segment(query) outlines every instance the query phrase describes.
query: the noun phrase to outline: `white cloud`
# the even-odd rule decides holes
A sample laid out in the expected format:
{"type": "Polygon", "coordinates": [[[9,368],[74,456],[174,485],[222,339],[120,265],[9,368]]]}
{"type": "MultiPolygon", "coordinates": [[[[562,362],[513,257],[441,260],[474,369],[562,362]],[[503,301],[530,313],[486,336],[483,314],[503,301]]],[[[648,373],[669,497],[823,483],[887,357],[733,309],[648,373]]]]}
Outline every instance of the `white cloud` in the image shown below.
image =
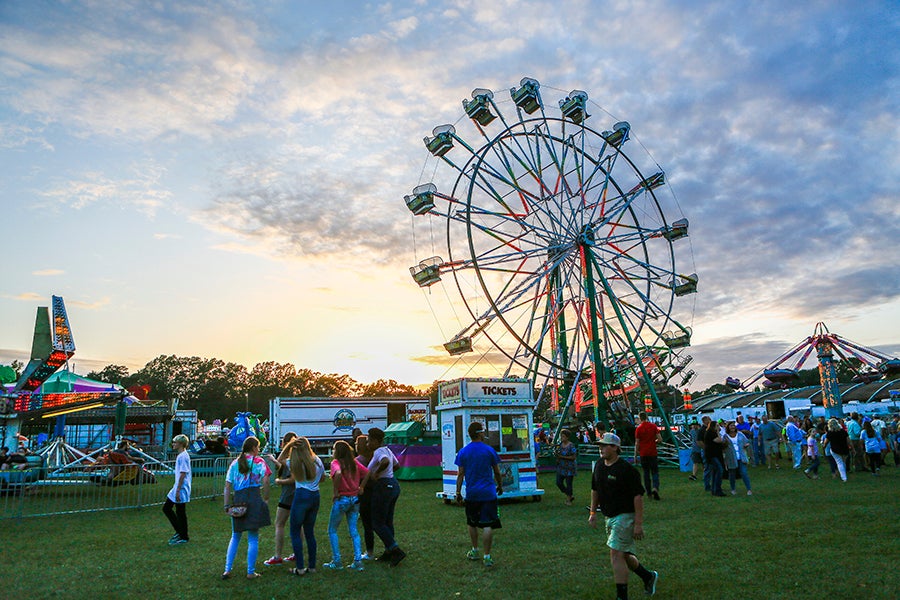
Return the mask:
{"type": "Polygon", "coordinates": [[[160,181],[165,171],[154,165],[146,164],[139,167],[135,165],[134,169],[143,168],[143,172],[134,172],[132,178],[113,179],[99,172],[84,173],[81,178],[67,180],[53,184],[42,192],[42,196],[77,209],[82,209],[92,204],[101,202],[123,207],[130,207],[151,217],[171,199],[171,192],[161,187],[160,181]]]}

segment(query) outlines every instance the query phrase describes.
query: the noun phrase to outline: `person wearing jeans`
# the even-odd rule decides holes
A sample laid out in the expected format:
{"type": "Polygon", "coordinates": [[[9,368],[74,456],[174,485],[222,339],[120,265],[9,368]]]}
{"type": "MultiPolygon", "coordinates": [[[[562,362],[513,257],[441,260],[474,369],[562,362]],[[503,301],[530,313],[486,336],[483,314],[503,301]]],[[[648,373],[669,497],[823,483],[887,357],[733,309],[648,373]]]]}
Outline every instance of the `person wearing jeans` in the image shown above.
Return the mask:
{"type": "Polygon", "coordinates": [[[803,444],[805,437],[803,430],[796,424],[793,416],[788,416],[785,430],[785,434],[789,444],[792,453],[794,469],[798,469],[802,466],[803,444]]]}
{"type": "Polygon", "coordinates": [[[710,470],[710,490],[713,496],[726,496],[722,490],[723,462],[723,456],[724,440],[720,434],[718,424],[712,420],[708,426],[704,435],[704,444],[706,456],[710,470]]]}
{"type": "Polygon", "coordinates": [[[289,571],[294,575],[302,576],[316,571],[317,546],[314,529],[320,503],[319,484],[324,473],[324,466],[320,458],[313,452],[307,439],[302,437],[298,437],[290,442],[290,471],[296,487],[290,513],[290,535],[296,566],[289,571]],[[308,566],[304,568],[303,542],[305,538],[308,554],[308,566]]]}
{"type": "Polygon", "coordinates": [[[804,470],[804,474],[811,479],[819,479],[818,470],[820,462],[818,448],[818,441],[816,435],[816,430],[810,427],[806,441],[807,455],[810,460],[810,464],[808,468],[804,470]]]}
{"type": "Polygon", "coordinates": [[[396,566],[405,558],[406,554],[399,546],[395,538],[394,519],[395,506],[400,494],[400,486],[394,475],[394,468],[400,463],[390,449],[383,445],[384,437],[384,431],[378,428],[373,428],[368,431],[368,447],[374,453],[368,466],[370,476],[376,480],[372,489],[371,509],[373,530],[383,543],[386,551],[377,559],[391,562],[391,566],[396,566]]]}
{"type": "Polygon", "coordinates": [[[747,468],[748,458],[750,450],[750,442],[742,432],[738,431],[734,422],[729,422],[726,426],[724,438],[724,462],[728,472],[731,494],[736,495],[736,477],[740,475],[748,495],[752,495],[751,486],[747,468]]]}
{"type": "Polygon", "coordinates": [[[577,446],[571,442],[571,433],[568,429],[564,429],[560,432],[561,442],[554,452],[557,460],[556,486],[566,496],[565,505],[572,505],[574,499],[573,494],[573,480],[576,474],[577,446]]]}
{"type": "Polygon", "coordinates": [[[350,445],[342,440],[335,443],[332,450],[333,460],[331,464],[330,474],[333,481],[333,503],[328,528],[328,532],[332,553],[332,560],[322,566],[330,569],[338,570],[343,568],[339,544],[338,527],[346,514],[355,559],[348,567],[354,570],[363,570],[361,542],[357,527],[360,505],[358,496],[368,477],[368,469],[356,462],[350,445]]]}
{"type": "Polygon", "coordinates": [[[260,576],[255,570],[255,564],[258,552],[258,530],[271,524],[271,520],[268,505],[270,470],[265,461],[259,456],[260,444],[259,440],[253,436],[249,436],[243,441],[241,453],[228,467],[223,495],[224,511],[229,515],[232,505],[241,505],[246,507],[245,515],[238,517],[231,516],[232,532],[226,554],[225,569],[221,576],[222,580],[230,578],[240,540],[244,531],[248,533],[247,578],[252,580],[260,576]]]}

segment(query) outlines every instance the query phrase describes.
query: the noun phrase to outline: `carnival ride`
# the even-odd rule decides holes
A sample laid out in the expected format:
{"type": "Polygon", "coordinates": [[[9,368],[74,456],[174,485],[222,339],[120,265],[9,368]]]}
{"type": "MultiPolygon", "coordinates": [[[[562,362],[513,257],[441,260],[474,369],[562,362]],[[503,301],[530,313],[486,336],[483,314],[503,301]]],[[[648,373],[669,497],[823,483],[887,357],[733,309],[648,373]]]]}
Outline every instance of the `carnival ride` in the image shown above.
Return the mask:
{"type": "MultiPolygon", "coordinates": [[[[135,400],[122,386],[87,380],[67,371],[56,372],[75,354],[75,346],[63,298],[52,295],[52,321],[47,307],[38,307],[37,312],[30,360],[17,381],[0,384],[0,414],[7,415],[3,421],[4,437],[10,416],[15,415],[17,421],[28,417],[56,418],[53,438],[50,443],[38,451],[41,461],[41,477],[54,478],[86,475],[90,471],[92,476],[96,476],[100,467],[98,462],[111,453],[122,443],[127,405],[135,400]],[[72,413],[105,406],[110,404],[116,405],[116,426],[114,436],[108,443],[87,454],[65,442],[65,416],[72,413]],[[84,468],[86,473],[78,473],[72,469],[84,468]]],[[[133,447],[132,452],[140,456],[146,464],[153,464],[159,471],[171,471],[171,467],[133,447]]]]}
{"type": "Polygon", "coordinates": [[[448,292],[444,293],[459,326],[443,346],[459,362],[468,352],[505,370],[504,376],[525,374],[557,405],[592,405],[597,419],[631,425],[640,395],[649,394],[666,426],[669,424],[655,389],[680,376],[683,385],[694,376],[685,370],[691,358],[683,353],[691,341],[690,317],[693,307],[678,306],[675,299],[697,293],[698,276],[693,272],[687,219],[683,217],[661,167],[643,151],[639,159],[624,152],[633,137],[629,123],[620,120],[606,131],[587,125],[594,106],[585,91],[575,90],[559,99],[558,109],[545,102],[539,82],[526,77],[502,101],[490,90],[477,87],[463,103],[463,115],[453,124],[438,125],[423,142],[429,152],[421,179],[404,200],[413,217],[413,240],[431,239],[430,250],[415,249],[417,264],[409,269],[414,281],[427,291],[451,275],[464,312],[448,292]],[[446,260],[438,254],[433,231],[444,228],[446,260]]]}
{"type": "Polygon", "coordinates": [[[843,413],[835,363],[842,362],[854,373],[852,381],[856,383],[871,383],[884,377],[893,378],[900,374],[900,360],[873,349],[851,341],[830,332],[822,321],[815,325],[813,334],[800,342],[742,383],[734,377],[726,378],[726,385],[734,389],[750,389],[758,383],[769,389],[796,387],[799,383],[799,371],[815,350],[817,356],[819,373],[823,396],[823,404],[829,417],[842,417],[843,413]]]}

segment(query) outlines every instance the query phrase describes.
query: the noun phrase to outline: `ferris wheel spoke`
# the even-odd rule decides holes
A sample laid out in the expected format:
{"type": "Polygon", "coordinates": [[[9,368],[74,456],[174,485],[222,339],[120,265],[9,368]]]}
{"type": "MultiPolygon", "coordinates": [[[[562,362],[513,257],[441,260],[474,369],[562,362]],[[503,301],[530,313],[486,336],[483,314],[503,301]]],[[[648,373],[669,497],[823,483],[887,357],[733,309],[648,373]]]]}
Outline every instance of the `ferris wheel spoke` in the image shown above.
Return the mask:
{"type": "Polygon", "coordinates": [[[468,210],[460,209],[449,218],[464,224],[470,222],[473,216],[486,221],[490,218],[491,222],[478,223],[479,227],[486,228],[499,227],[505,224],[518,230],[515,237],[519,237],[531,233],[541,236],[541,241],[551,240],[555,234],[553,230],[546,227],[542,221],[532,220],[526,223],[510,214],[495,212],[483,207],[470,205],[468,210]]]}

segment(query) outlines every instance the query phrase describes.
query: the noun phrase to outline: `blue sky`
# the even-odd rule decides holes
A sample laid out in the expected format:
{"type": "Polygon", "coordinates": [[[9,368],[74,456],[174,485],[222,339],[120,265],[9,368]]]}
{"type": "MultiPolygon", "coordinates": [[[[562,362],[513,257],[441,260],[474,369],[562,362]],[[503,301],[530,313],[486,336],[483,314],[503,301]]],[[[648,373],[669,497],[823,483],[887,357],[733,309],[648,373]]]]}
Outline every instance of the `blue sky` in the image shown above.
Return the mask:
{"type": "Polygon", "coordinates": [[[683,212],[691,221],[691,246],[701,288],[691,305],[697,387],[752,373],[812,332],[819,320],[844,337],[896,355],[900,346],[900,6],[892,2],[465,2],[0,2],[0,191],[5,259],[0,280],[0,363],[28,355],[35,310],[56,294],[66,299],[76,343],[75,369],[82,372],[112,363],[138,368],[159,354],[211,356],[248,365],[272,359],[368,382],[384,377],[415,385],[470,372],[474,358],[454,364],[439,347],[449,326],[410,279],[407,268],[416,262],[410,217],[401,199],[420,179],[427,155],[421,140],[436,125],[455,122],[462,114],[460,101],[478,86],[501,94],[528,75],[550,90],[587,90],[601,122],[627,119],[640,142],[664,169],[683,212]]]}

